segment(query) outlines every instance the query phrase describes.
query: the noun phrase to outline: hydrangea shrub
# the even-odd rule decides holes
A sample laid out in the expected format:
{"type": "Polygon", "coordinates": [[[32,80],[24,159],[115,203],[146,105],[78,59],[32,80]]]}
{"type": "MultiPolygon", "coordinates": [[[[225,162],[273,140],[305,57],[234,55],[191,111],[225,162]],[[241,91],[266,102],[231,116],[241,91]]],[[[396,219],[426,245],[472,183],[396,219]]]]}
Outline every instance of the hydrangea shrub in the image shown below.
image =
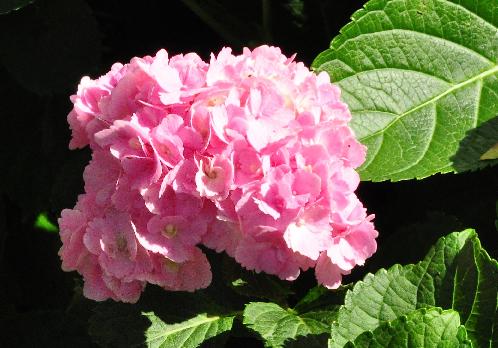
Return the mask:
{"type": "MultiPolygon", "coordinates": [[[[361,180],[377,181],[420,179],[437,174],[482,169],[498,163],[495,152],[498,139],[498,16],[498,0],[371,0],[364,5],[311,65],[313,71],[275,47],[265,45],[237,53],[226,47],[205,61],[195,53],[171,56],[163,49],[156,54],[113,65],[108,73],[98,78],[83,77],[72,100],[73,108],[67,117],[72,133],[69,149],[89,148],[92,157],[83,172],[84,188],[73,209],[64,209],[59,220],[62,269],[81,273],[83,295],[100,303],[81,299],[78,277],[75,295],[63,319],[64,325],[75,325],[99,346],[133,346],[191,348],[205,344],[211,346],[254,346],[258,338],[267,347],[498,347],[498,267],[491,241],[496,240],[493,222],[487,225],[496,186],[491,169],[457,178],[438,176],[425,182],[368,184],[367,191],[382,194],[373,201],[383,239],[377,252],[377,229],[355,192],[361,180]],[[483,248],[476,232],[467,226],[479,226],[484,245],[491,246],[491,255],[483,248]],[[484,178],[475,188],[461,182],[474,177],[484,178]],[[422,223],[404,225],[411,218],[423,219],[422,223]],[[366,267],[348,275],[372,256],[366,267]]],[[[277,42],[285,48],[287,40],[300,41],[300,36],[280,25],[290,19],[301,34],[312,36],[304,24],[315,21],[312,11],[322,15],[324,32],[328,30],[326,8],[340,5],[299,1],[261,2],[262,24],[246,22],[253,3],[215,0],[183,0],[181,5],[192,10],[229,42],[277,42]],[[270,25],[270,12],[278,8],[292,16],[270,25]]],[[[2,61],[22,84],[30,79],[23,64],[27,62],[2,53],[2,61]]],[[[36,86],[49,93],[44,82],[36,86]]],[[[67,331],[48,325],[53,332],[67,331]]],[[[23,38],[32,32],[19,30],[23,38]]],[[[310,58],[302,48],[299,56],[310,58]]],[[[14,312],[15,321],[24,316],[14,312]]]]}

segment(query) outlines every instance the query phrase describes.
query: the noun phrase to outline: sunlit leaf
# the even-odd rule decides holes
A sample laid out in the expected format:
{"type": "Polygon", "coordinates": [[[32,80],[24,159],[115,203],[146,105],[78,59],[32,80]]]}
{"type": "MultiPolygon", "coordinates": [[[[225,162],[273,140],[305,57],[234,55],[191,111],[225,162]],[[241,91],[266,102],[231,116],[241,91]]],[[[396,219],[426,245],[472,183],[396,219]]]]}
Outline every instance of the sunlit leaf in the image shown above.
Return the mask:
{"type": "Polygon", "coordinates": [[[418,263],[405,266],[395,265],[387,270],[381,269],[375,274],[368,274],[364,280],[356,283],[353,289],[347,293],[344,304],[339,311],[338,319],[332,326],[330,348],[342,347],[349,341],[353,341],[364,332],[374,330],[385,323],[416,310],[435,306],[457,311],[474,348],[497,346],[498,342],[498,333],[496,329],[498,322],[498,263],[490,257],[481,246],[476,234],[472,229],[458,233],[453,233],[440,239],[423,260],[418,263]]]}
{"type": "Polygon", "coordinates": [[[54,233],[58,232],[58,227],[49,220],[48,215],[44,212],[43,212],[37,215],[34,225],[35,227],[45,231],[54,233]]]}
{"type": "Polygon", "coordinates": [[[367,159],[360,169],[362,179],[375,181],[423,178],[437,173],[456,172],[475,169],[497,162],[479,161],[479,156],[490,147],[486,142],[465,141],[471,130],[483,128],[484,138],[495,142],[498,138],[498,128],[486,123],[498,114],[498,1],[494,0],[473,1],[445,0],[372,0],[353,15],[353,19],[331,43],[330,48],[319,55],[312,64],[317,72],[326,71],[341,88],[343,100],[349,105],[353,115],[352,125],[360,141],[368,147],[367,159]]]}
{"type": "Polygon", "coordinates": [[[405,316],[402,316],[392,321],[384,323],[372,332],[366,332],[362,334],[355,339],[354,343],[350,342],[346,347],[353,348],[375,348],[394,347],[401,348],[405,347],[430,348],[434,347],[471,348],[472,344],[467,338],[465,327],[461,326],[458,312],[451,310],[443,311],[438,308],[432,308],[428,309],[421,309],[412,312],[405,316]]]}

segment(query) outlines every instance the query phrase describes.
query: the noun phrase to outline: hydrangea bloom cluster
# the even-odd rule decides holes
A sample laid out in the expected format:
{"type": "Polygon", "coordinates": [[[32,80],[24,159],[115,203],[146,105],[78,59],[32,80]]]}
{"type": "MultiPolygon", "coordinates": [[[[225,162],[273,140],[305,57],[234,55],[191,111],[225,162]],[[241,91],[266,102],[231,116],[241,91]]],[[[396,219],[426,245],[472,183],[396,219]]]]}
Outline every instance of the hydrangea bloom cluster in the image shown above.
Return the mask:
{"type": "Polygon", "coordinates": [[[166,289],[190,291],[208,286],[211,280],[210,264],[199,246],[203,245],[219,252],[224,251],[247,269],[272,274],[286,280],[295,280],[302,271],[314,266],[318,283],[334,289],[355,265],[360,265],[375,252],[377,232],[354,192],[360,180],[355,170],[365,159],[365,148],[357,141],[348,125],[351,116],[346,105],[339,100],[340,90],[330,83],[327,73],[314,74],[302,64],[284,56],[278,48],[262,46],[236,56],[226,47],[207,63],[194,53],[169,57],[165,50],[160,50],[154,57],[134,58],[127,65],[115,64],[107,74],[95,80],[84,76],[75,95],[71,97],[74,107],[67,118],[73,133],[69,148],[79,148],[89,145],[92,151],[92,159],[84,171],[85,193],[79,196],[75,208],[63,210],[59,222],[63,245],[60,251],[64,271],[76,270],[84,276],[84,296],[97,300],[111,299],[129,302],[137,301],[146,283],[156,284],[166,289]]]}

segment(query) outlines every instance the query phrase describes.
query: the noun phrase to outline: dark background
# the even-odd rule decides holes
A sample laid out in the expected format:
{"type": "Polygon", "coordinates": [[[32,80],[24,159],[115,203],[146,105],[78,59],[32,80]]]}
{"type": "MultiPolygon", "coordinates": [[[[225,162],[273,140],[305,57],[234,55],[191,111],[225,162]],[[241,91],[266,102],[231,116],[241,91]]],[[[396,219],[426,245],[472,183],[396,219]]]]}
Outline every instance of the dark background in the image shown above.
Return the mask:
{"type": "MultiPolygon", "coordinates": [[[[16,11],[0,15],[0,119],[0,326],[9,332],[3,342],[10,342],[11,346],[65,346],[70,345],[86,347],[93,344],[86,333],[88,317],[94,304],[73,294],[79,287],[77,274],[61,272],[57,252],[61,244],[57,234],[34,227],[35,218],[44,211],[55,224],[61,209],[73,207],[78,194],[83,192],[82,171],[90,157],[89,150],[68,151],[70,133],[65,117],[72,107],[68,97],[75,92],[80,78],[85,75],[96,77],[107,72],[114,61],[125,63],[133,56],[153,55],[159,48],[166,48],[170,55],[195,51],[205,60],[225,46],[232,46],[237,54],[242,47],[268,43],[280,46],[287,56],[297,53],[297,60],[310,65],[314,57],[328,47],[329,42],[363,1],[302,0],[270,1],[206,1],[215,7],[194,7],[199,1],[161,0],[143,0],[135,3],[114,0],[38,0],[16,11]]],[[[418,261],[438,237],[452,231],[470,227],[476,228],[484,246],[494,257],[498,256],[498,233],[495,228],[498,177],[496,169],[489,168],[476,173],[437,175],[424,180],[393,183],[362,183],[358,193],[370,212],[376,214],[376,225],[380,233],[378,252],[366,266],[355,271],[345,282],[361,278],[365,273],[397,262],[404,263],[418,261]]],[[[313,277],[306,273],[294,286],[297,294],[314,285],[313,277]]],[[[241,346],[241,340],[231,339],[226,346],[241,346]]],[[[254,346],[254,341],[245,341],[248,346],[254,346]]]]}

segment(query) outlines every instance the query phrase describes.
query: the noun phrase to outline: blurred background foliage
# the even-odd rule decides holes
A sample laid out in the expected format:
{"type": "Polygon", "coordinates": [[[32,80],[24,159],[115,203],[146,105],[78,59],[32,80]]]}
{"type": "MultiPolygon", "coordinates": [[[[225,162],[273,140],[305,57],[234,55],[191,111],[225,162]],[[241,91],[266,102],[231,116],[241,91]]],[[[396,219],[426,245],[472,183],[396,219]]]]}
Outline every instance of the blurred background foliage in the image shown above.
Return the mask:
{"type": "MultiPolygon", "coordinates": [[[[94,344],[87,334],[87,320],[95,303],[81,298],[79,276],[62,272],[57,252],[60,246],[56,223],[61,209],[73,207],[78,194],[83,192],[82,172],[89,159],[89,150],[68,151],[70,133],[65,117],[72,107],[68,97],[75,92],[80,78],[85,75],[96,77],[106,72],[115,61],[126,62],[133,56],[153,55],[159,48],[166,48],[170,55],[195,51],[205,60],[224,46],[231,46],[238,53],[243,46],[254,47],[263,43],[280,46],[287,56],[297,53],[297,60],[309,64],[325,48],[363,1],[305,0],[253,0],[249,1],[213,0],[143,0],[134,4],[112,0],[0,0],[0,101],[2,122],[0,142],[0,323],[9,333],[2,341],[8,347],[60,347],[74,346],[89,347],[94,344]]],[[[358,269],[344,281],[358,280],[367,272],[399,262],[406,263],[419,259],[439,236],[464,227],[476,228],[485,248],[496,258],[498,254],[498,232],[495,228],[498,181],[497,169],[490,168],[474,173],[439,175],[420,181],[374,183],[362,182],[358,193],[371,214],[375,212],[379,238],[379,251],[365,267],[358,269]]],[[[288,290],[296,299],[315,284],[312,274],[306,274],[288,290]]],[[[226,346],[258,346],[255,340],[231,338],[226,346]]],[[[215,273],[224,263],[213,257],[215,273]]]]}

